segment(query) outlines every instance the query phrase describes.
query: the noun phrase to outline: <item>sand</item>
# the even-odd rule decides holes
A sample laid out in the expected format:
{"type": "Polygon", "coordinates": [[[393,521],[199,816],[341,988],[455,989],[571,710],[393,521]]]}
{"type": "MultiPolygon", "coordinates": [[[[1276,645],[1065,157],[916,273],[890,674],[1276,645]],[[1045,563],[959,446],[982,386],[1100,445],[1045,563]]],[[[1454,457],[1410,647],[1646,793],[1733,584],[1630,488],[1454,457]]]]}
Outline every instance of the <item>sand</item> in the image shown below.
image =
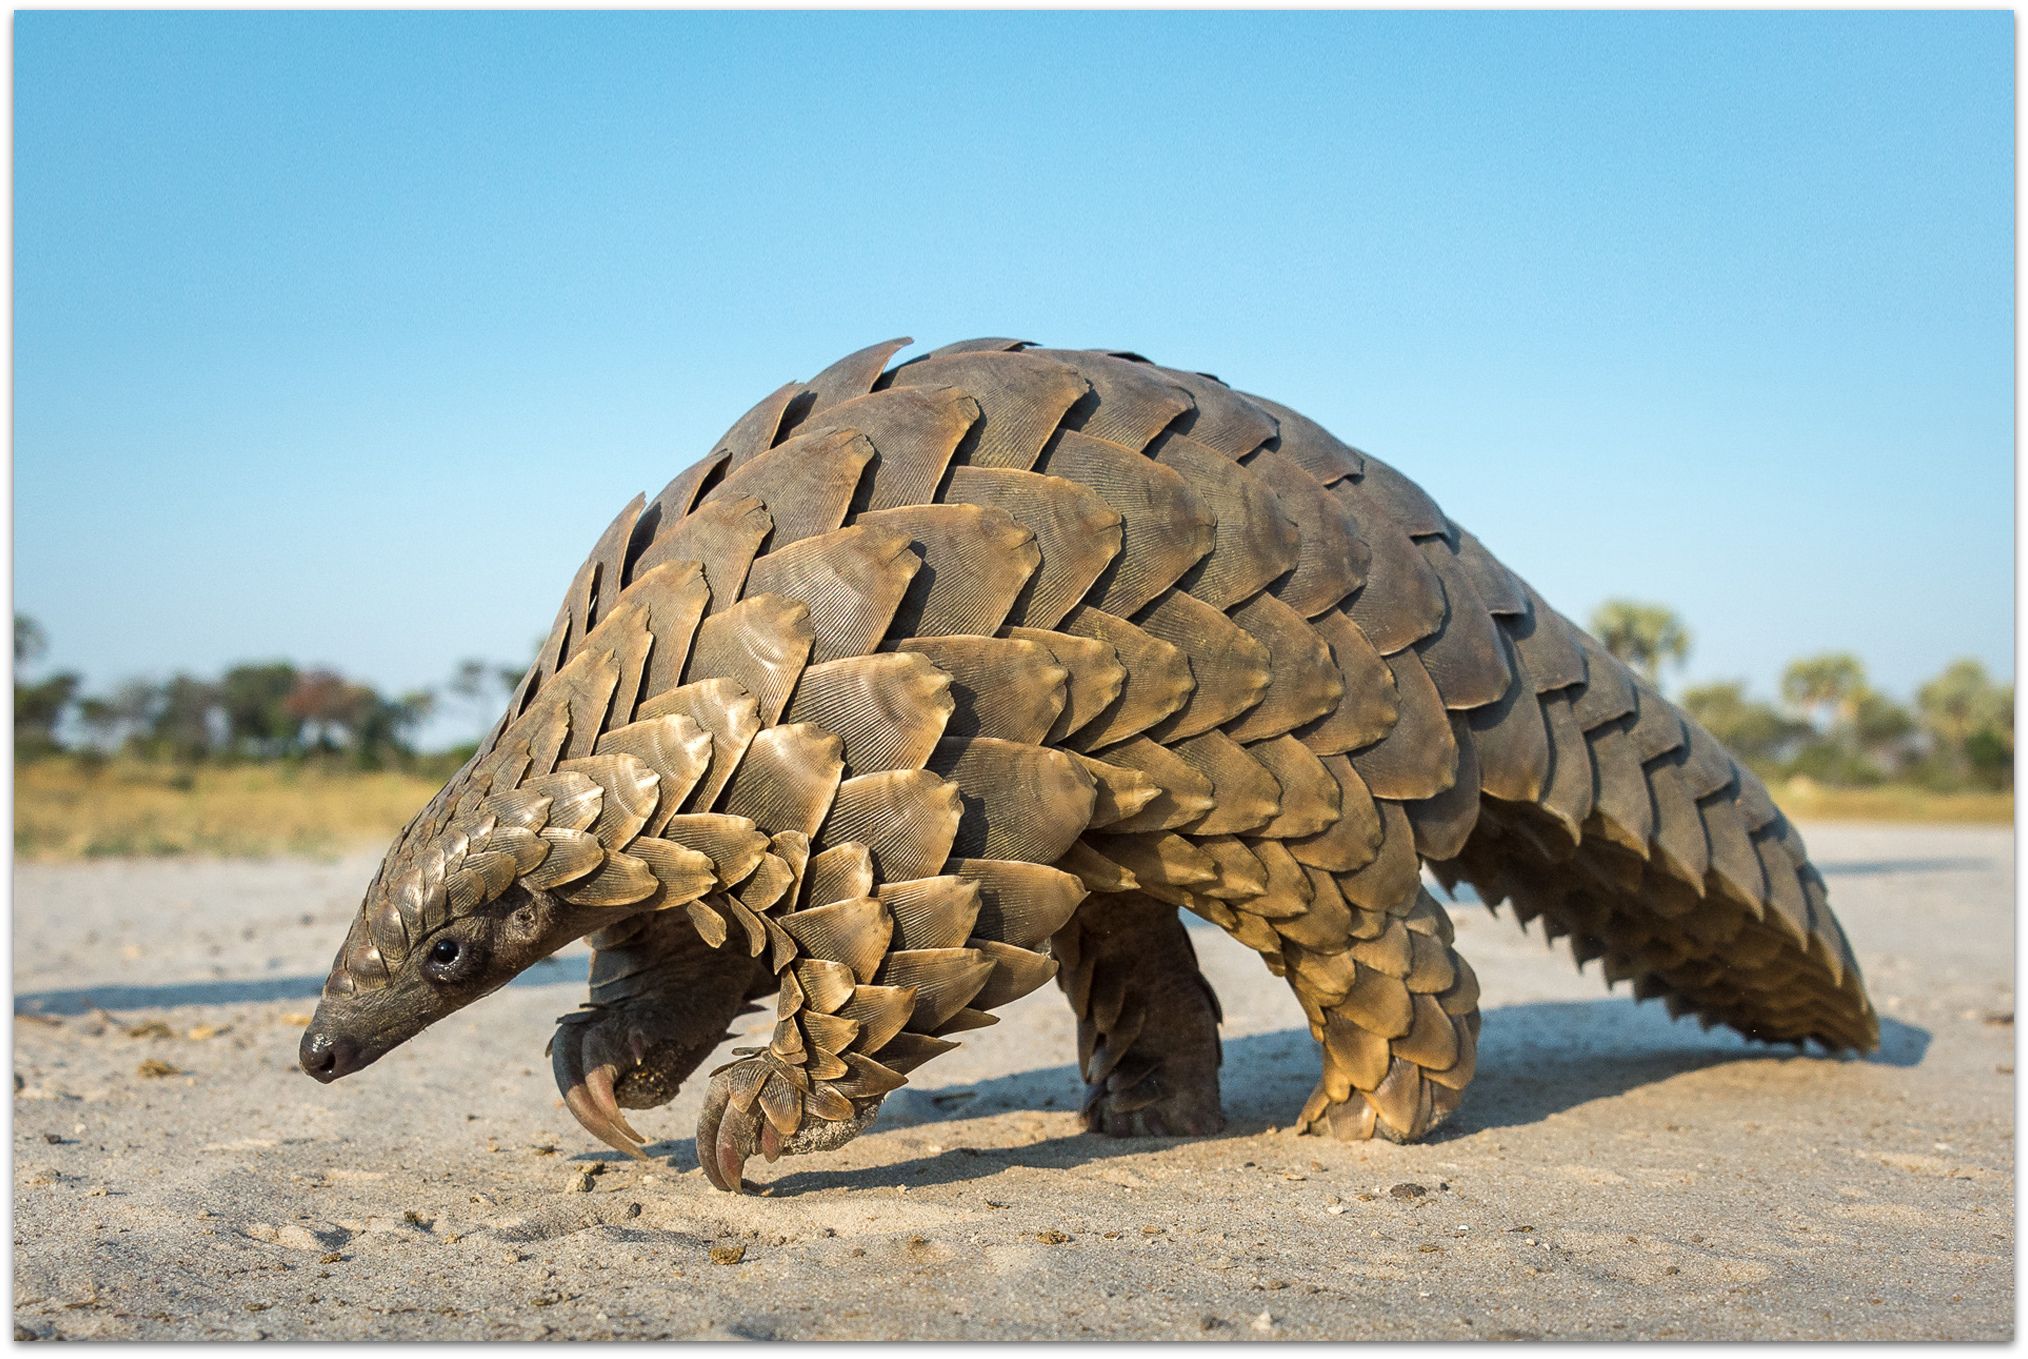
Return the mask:
{"type": "Polygon", "coordinates": [[[1883,1013],[1884,1051],[1865,1061],[1799,1056],[1667,1019],[1476,904],[1457,908],[1459,941],[1481,976],[1486,1010],[1478,1076],[1457,1118],[1425,1146],[1337,1143],[1288,1133],[1318,1065],[1297,1005],[1252,953],[1209,928],[1192,935],[1225,1005],[1224,1135],[1196,1140],[1108,1140],[1079,1132],[1072,1023],[1053,986],[1024,999],[889,1100],[874,1131],[836,1154],[748,1167],[766,1194],[733,1199],[708,1188],[688,1141],[702,1086],[636,1119],[657,1159],[637,1165],[591,1141],[559,1106],[542,1050],[554,1019],[581,998],[584,949],[562,955],[355,1077],[324,1088],[295,1070],[295,1042],[325,967],[376,861],[130,862],[18,867],[14,881],[16,1338],[199,1339],[837,1338],[842,1339],[2011,1339],[2013,1334],[2013,834],[2005,829],[1805,826],[1883,1013]]]}

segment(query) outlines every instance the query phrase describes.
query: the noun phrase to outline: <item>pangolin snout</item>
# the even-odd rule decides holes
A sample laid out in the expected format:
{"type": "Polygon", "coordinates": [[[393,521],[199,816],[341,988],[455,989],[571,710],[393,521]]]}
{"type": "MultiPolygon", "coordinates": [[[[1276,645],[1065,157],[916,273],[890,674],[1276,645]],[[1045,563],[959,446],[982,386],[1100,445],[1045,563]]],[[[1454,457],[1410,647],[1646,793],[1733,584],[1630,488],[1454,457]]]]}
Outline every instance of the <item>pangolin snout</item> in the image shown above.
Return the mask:
{"type": "Polygon", "coordinates": [[[362,1046],[357,1040],[346,1034],[323,1031],[313,1027],[304,1034],[299,1047],[299,1059],[302,1067],[307,1073],[321,1082],[328,1083],[362,1068],[367,1062],[362,1059],[362,1046]]]}

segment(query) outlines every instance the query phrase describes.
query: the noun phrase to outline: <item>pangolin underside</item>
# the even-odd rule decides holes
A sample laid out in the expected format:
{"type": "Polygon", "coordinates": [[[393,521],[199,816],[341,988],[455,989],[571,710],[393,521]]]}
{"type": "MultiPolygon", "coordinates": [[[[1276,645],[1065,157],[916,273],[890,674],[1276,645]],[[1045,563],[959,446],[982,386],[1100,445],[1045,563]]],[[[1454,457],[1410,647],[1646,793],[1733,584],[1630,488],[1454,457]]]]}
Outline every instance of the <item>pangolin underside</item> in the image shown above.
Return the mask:
{"type": "Polygon", "coordinates": [[[1299,1126],[1335,1137],[1417,1139],[1454,1112],[1475,1069],[1479,988],[1420,869],[1543,926],[1638,994],[1759,1039],[1871,1050],[1879,1032],[1857,965],[1800,837],[1753,774],[1592,638],[1555,612],[1401,474],[1280,405],[1127,353],[1055,351],[989,338],[885,366],[906,340],[872,346],[762,400],[697,464],[619,513],[578,572],[539,656],[483,747],[399,836],[364,900],[303,1043],[304,1066],[326,1081],[356,1069],[575,937],[594,944],[590,1004],[562,1020],[551,1053],[570,1108],[595,1136],[638,1155],[623,1109],[664,1104],[749,1002],[776,995],[772,1036],[712,1074],[697,1149],[714,1184],[737,1191],[745,1159],[835,1147],[867,1126],[882,1097],[1003,1005],[1055,978],[1077,1015],[1086,1125],[1102,1133],[1178,1135],[1219,1129],[1217,1007],[1177,915],[1182,907],[1230,932],[1292,986],[1322,1047],[1322,1074],[1299,1126]]]}

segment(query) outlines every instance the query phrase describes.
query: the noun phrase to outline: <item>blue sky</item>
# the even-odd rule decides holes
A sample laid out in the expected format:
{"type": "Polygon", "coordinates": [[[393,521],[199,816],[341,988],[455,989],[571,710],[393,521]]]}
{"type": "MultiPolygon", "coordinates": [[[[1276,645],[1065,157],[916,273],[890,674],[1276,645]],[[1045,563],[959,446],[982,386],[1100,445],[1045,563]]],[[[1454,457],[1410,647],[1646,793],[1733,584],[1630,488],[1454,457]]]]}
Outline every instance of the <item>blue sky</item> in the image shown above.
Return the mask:
{"type": "Polygon", "coordinates": [[[332,664],[394,690],[440,681],[467,654],[523,661],[596,533],[635,491],[657,489],[762,394],[872,340],[909,333],[928,347],[979,334],[1133,349],[1284,401],[1402,469],[1573,618],[1614,594],[1670,602],[1697,640],[1685,681],[1742,676],[1769,693],[1786,659],[1827,648],[1856,651],[1883,687],[1902,694],[1960,654],[2013,674],[2013,17],[2009,14],[216,14],[19,12],[15,21],[15,598],[91,684],[272,656],[332,664]]]}

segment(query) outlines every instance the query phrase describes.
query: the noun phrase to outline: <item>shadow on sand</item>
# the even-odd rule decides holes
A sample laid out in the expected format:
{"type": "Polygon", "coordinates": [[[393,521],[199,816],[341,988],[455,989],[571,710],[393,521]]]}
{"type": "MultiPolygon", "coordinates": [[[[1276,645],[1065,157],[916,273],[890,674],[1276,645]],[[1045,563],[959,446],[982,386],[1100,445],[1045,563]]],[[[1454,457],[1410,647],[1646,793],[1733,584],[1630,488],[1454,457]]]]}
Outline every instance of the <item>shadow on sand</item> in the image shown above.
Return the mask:
{"type": "MultiPolygon", "coordinates": [[[[1725,1029],[1701,1030],[1692,1021],[1672,1022],[1660,1007],[1619,997],[1575,1002],[1532,1002],[1488,1010],[1481,1036],[1478,1073],[1458,1114],[1428,1140],[1439,1143],[1485,1131],[1529,1125],[1575,1107],[1703,1069],[1730,1064],[1865,1060],[1899,1066],[1919,1064],[1931,1039],[1927,1030],[1882,1018],[1882,1050],[1862,1060],[1805,1054],[1791,1047],[1753,1043],[1725,1029]]],[[[772,1179],[773,1193],[784,1195],[905,1182],[914,1186],[974,1182],[1008,1165],[1064,1169],[1149,1150],[1163,1142],[1076,1134],[1012,1148],[952,1148],[905,1163],[852,1170],[827,1168],[820,1159],[772,1179]]],[[[1301,1028],[1227,1039],[1221,1076],[1228,1135],[1247,1136],[1287,1123],[1309,1094],[1319,1071],[1315,1044],[1301,1028]]],[[[961,1087],[905,1088],[888,1097],[877,1126],[886,1129],[946,1124],[1012,1111],[1069,1112],[1077,1109],[1083,1088],[1074,1065],[1020,1072],[961,1087]]],[[[694,1147],[686,1140],[669,1139],[647,1149],[684,1170],[696,1166],[694,1147]]],[[[595,1153],[584,1159],[615,1159],[595,1153]]]]}
{"type": "MultiPolygon", "coordinates": [[[[96,1009],[123,1011],[199,1005],[217,1005],[295,1000],[315,1001],[322,991],[323,973],[259,979],[179,982],[150,985],[112,984],[21,993],[14,997],[15,1014],[82,1015],[96,1009]]],[[[548,958],[536,964],[512,980],[509,986],[584,984],[587,967],[585,955],[548,958]]]]}

